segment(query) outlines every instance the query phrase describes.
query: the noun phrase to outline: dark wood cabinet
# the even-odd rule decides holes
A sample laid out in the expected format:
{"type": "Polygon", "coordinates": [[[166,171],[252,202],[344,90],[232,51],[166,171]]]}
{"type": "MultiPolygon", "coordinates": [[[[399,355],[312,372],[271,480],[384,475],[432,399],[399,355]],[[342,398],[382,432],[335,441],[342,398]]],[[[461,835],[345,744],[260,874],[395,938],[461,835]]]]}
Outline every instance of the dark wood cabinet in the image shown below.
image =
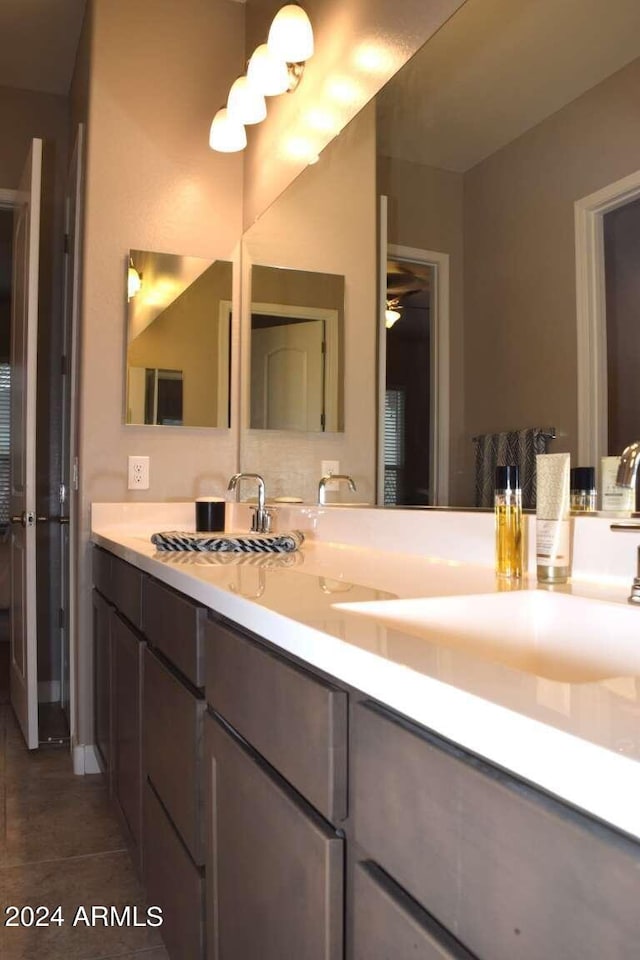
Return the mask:
{"type": "Polygon", "coordinates": [[[212,934],[208,955],[211,960],[285,960],[340,960],[343,956],[343,877],[344,839],[244,743],[219,722],[207,716],[207,771],[211,795],[207,873],[212,934]]]}
{"type": "Polygon", "coordinates": [[[353,712],[352,767],[353,836],[356,844],[461,943],[483,960],[539,960],[544,956],[567,960],[633,960],[640,944],[640,852],[638,844],[521,781],[373,703],[356,706],[353,712]]]}
{"type": "Polygon", "coordinates": [[[110,790],[112,790],[113,762],[112,667],[111,632],[111,619],[114,609],[95,588],[92,594],[93,624],[94,681],[94,718],[95,744],[99,760],[110,790]]]}
{"type": "Polygon", "coordinates": [[[112,643],[114,667],[113,715],[114,729],[114,795],[128,829],[139,861],[141,857],[142,779],[141,738],[141,692],[142,681],[141,658],[144,645],[140,635],[115,611],[112,620],[112,643]]]}
{"type": "Polygon", "coordinates": [[[352,908],[353,937],[352,946],[352,960],[474,960],[473,956],[386,875],[372,863],[358,862],[355,868],[352,908]]]}

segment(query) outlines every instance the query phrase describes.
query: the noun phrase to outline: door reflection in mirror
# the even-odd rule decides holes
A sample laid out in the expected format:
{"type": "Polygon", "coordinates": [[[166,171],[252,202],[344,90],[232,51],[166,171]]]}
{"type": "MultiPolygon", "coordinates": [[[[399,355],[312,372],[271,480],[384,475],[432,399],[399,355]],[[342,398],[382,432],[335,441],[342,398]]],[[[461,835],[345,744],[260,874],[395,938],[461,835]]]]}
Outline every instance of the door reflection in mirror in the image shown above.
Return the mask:
{"type": "Polygon", "coordinates": [[[307,432],[335,432],[343,430],[342,331],[344,308],[344,276],[253,265],[251,278],[250,428],[256,429],[293,430],[307,432]]]}
{"type": "Polygon", "coordinates": [[[127,263],[132,262],[141,279],[140,289],[127,304],[127,389],[125,421],[130,424],[153,424],[169,426],[229,427],[231,302],[232,294],[232,264],[227,262],[131,249],[127,263]]]}

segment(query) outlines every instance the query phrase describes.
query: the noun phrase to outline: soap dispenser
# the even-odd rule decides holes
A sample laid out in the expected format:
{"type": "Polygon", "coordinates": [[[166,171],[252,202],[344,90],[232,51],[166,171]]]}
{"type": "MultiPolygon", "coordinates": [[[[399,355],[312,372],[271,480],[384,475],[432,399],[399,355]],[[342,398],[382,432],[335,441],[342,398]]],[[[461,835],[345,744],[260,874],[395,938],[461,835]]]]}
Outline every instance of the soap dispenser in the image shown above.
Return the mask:
{"type": "Polygon", "coordinates": [[[523,542],[522,537],[522,499],[518,466],[510,465],[496,467],[494,500],[495,508],[495,567],[497,576],[501,578],[513,579],[522,577],[523,542]]]}

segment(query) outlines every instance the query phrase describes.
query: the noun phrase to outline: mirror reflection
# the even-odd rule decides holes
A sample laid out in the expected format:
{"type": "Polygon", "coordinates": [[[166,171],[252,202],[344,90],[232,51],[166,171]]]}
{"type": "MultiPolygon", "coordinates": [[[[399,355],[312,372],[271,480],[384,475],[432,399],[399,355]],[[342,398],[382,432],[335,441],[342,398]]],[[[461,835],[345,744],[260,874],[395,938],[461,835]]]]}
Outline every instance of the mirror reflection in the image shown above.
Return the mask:
{"type": "MultiPolygon", "coordinates": [[[[260,262],[299,267],[299,252],[316,247],[318,254],[304,269],[322,269],[326,249],[341,257],[347,284],[345,315],[345,425],[353,427],[339,467],[380,503],[475,506],[478,451],[491,450],[514,438],[529,450],[542,435],[550,452],[570,452],[573,466],[595,466],[640,435],[640,413],[636,385],[640,375],[640,327],[634,320],[640,257],[640,125],[637,121],[637,91],[640,85],[640,4],[635,0],[610,0],[604,17],[598,0],[468,0],[460,9],[303,174],[247,233],[248,250],[259,238],[260,262]],[[320,235],[307,196],[329,196],[330,189],[341,201],[338,209],[327,200],[320,235]],[[376,259],[371,221],[377,217],[382,243],[376,259]],[[282,257],[285,223],[296,241],[282,257]],[[348,220],[349,250],[340,242],[348,220]],[[379,310],[366,298],[379,293],[379,310]],[[349,285],[357,269],[358,288],[349,285]],[[357,377],[358,392],[348,392],[357,377]]],[[[287,461],[286,446],[255,445],[246,429],[241,437],[242,468],[262,470],[282,487],[278,463],[287,461]]],[[[295,461],[317,472],[318,448],[307,440],[295,450],[295,461]]]]}
{"type": "Polygon", "coordinates": [[[250,389],[251,401],[250,424],[252,429],[294,430],[312,432],[338,431],[343,429],[342,416],[341,346],[344,305],[344,277],[338,275],[254,265],[251,272],[251,334],[250,389]]]}
{"type": "Polygon", "coordinates": [[[127,370],[125,422],[129,424],[225,428],[229,426],[230,341],[232,283],[232,265],[228,262],[131,249],[128,265],[127,306],[127,370]]]}

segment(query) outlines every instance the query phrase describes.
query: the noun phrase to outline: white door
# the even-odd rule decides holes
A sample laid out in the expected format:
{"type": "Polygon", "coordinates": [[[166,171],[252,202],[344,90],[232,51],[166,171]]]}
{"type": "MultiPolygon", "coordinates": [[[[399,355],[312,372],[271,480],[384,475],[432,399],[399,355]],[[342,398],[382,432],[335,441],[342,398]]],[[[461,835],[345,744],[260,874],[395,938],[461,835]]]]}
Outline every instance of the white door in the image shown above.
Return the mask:
{"type": "Polygon", "coordinates": [[[10,493],[11,539],[11,592],[10,609],[11,631],[11,701],[27,745],[31,749],[38,748],[35,519],[36,377],[40,204],[42,140],[34,140],[21,178],[14,215],[11,347],[11,470],[10,493]]]}
{"type": "Polygon", "coordinates": [[[252,400],[251,427],[256,428],[320,431],[324,429],[324,355],[323,351],[324,333],[323,320],[285,323],[271,327],[251,329],[251,355],[252,371],[251,396],[252,400]]]}

